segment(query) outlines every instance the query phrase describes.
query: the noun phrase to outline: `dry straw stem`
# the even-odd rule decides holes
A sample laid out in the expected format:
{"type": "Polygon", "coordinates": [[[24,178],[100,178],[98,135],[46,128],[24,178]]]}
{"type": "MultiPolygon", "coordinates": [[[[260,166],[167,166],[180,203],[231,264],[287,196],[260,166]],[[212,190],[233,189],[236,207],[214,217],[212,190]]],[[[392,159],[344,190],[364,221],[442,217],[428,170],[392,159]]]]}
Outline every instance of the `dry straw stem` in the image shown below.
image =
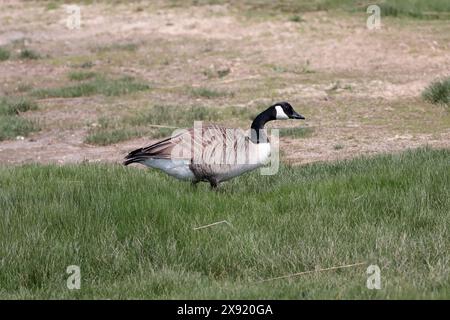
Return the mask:
{"type": "Polygon", "coordinates": [[[162,125],[150,124],[146,124],[147,127],[165,128],[178,129],[182,128],[180,127],[170,126],[162,125]]]}
{"type": "Polygon", "coordinates": [[[258,281],[256,281],[257,283],[270,281],[294,277],[302,275],[320,272],[346,268],[358,266],[363,265],[368,263],[364,262],[360,262],[358,263],[351,264],[345,265],[332,267],[321,269],[311,270],[293,274],[276,277],[262,280],[258,281]]]}
{"type": "Polygon", "coordinates": [[[233,227],[233,225],[227,221],[225,220],[217,222],[216,222],[206,225],[193,228],[193,230],[197,230],[206,228],[220,224],[225,223],[232,227],[233,227]]]}

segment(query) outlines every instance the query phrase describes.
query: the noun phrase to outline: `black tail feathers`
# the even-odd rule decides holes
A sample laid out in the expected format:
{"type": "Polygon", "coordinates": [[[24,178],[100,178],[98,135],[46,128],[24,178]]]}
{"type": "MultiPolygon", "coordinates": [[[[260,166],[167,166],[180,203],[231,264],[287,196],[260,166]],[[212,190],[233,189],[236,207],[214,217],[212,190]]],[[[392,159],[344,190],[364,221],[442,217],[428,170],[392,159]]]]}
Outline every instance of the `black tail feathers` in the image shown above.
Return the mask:
{"type": "Polygon", "coordinates": [[[146,157],[143,155],[146,153],[144,153],[142,148],[138,149],[137,149],[131,152],[125,157],[125,161],[122,164],[126,166],[132,163],[139,163],[145,160],[146,157]]]}

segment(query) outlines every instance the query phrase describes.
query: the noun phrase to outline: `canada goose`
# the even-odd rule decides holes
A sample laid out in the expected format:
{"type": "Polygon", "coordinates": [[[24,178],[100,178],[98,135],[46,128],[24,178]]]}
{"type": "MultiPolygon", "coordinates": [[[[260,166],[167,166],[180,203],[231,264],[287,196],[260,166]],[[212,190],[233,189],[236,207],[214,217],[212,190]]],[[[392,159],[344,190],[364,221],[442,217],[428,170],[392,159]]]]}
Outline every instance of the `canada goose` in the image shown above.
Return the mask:
{"type": "Polygon", "coordinates": [[[170,137],[149,146],[132,151],[125,157],[124,166],[134,163],[139,163],[146,166],[159,169],[180,180],[187,180],[195,184],[201,181],[209,182],[212,188],[216,188],[220,183],[262,166],[270,159],[270,143],[265,133],[264,126],[270,120],[305,119],[302,115],[298,114],[288,102],[280,102],[271,106],[256,117],[252,123],[250,136],[240,130],[227,128],[216,125],[212,125],[190,128],[174,134],[170,137]]]}

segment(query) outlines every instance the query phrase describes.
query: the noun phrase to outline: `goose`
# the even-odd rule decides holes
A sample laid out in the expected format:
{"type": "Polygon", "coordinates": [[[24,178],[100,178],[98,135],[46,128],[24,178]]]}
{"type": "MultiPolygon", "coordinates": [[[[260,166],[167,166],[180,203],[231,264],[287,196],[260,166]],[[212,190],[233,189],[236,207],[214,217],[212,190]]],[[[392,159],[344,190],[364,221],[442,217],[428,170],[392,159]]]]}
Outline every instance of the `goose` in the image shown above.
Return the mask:
{"type": "Polygon", "coordinates": [[[270,158],[270,142],[265,132],[264,126],[267,122],[275,120],[300,119],[305,119],[302,115],[298,114],[288,102],[277,102],[256,116],[251,125],[251,131],[250,135],[241,130],[228,128],[213,124],[199,127],[198,122],[194,123],[194,128],[184,129],[180,132],[175,132],[169,137],[144,148],[140,148],[130,152],[122,163],[126,166],[133,163],[138,163],[149,167],[158,169],[177,179],[191,181],[194,185],[201,181],[210,183],[212,189],[217,188],[220,183],[226,181],[267,164],[270,158]]]}

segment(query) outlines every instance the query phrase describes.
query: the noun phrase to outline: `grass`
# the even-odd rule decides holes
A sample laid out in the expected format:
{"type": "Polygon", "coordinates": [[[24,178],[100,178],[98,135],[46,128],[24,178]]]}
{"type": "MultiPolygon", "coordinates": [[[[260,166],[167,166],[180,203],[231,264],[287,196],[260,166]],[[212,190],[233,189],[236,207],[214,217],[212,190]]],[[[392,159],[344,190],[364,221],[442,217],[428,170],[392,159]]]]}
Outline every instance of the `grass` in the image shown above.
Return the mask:
{"type": "MultiPolygon", "coordinates": [[[[85,139],[85,143],[96,145],[100,145],[104,146],[128,140],[133,138],[142,136],[144,134],[136,128],[122,127],[115,127],[109,124],[103,128],[89,131],[88,135],[85,139]]],[[[108,122],[104,120],[100,122],[108,122]]]]}
{"type": "Polygon", "coordinates": [[[377,3],[367,0],[358,1],[350,0],[315,0],[311,1],[303,0],[289,0],[276,2],[267,0],[253,1],[252,0],[238,1],[230,3],[228,0],[199,0],[183,1],[175,0],[171,3],[184,6],[189,5],[228,4],[239,12],[242,12],[248,16],[266,14],[270,15],[283,14],[291,14],[289,20],[295,22],[303,22],[300,15],[306,12],[339,10],[343,10],[353,12],[364,12],[369,5],[376,4],[380,6],[382,16],[391,16],[396,17],[403,16],[415,18],[432,18],[430,19],[442,18],[446,19],[450,18],[450,2],[446,0],[389,0],[377,3]]]}
{"type": "Polygon", "coordinates": [[[27,92],[31,90],[32,89],[32,85],[27,83],[19,83],[17,87],[17,91],[20,92],[27,92]]]}
{"type": "Polygon", "coordinates": [[[238,10],[247,14],[251,12],[256,13],[263,13],[268,12],[272,14],[279,13],[300,13],[312,11],[325,10],[334,8],[353,3],[352,0],[316,0],[312,1],[302,0],[273,1],[265,0],[256,1],[252,0],[236,1],[220,0],[192,0],[188,1],[172,0],[172,4],[181,6],[192,5],[227,4],[238,10]]]}
{"type": "Polygon", "coordinates": [[[209,69],[205,69],[202,73],[209,79],[218,78],[223,78],[227,76],[231,71],[229,68],[224,68],[216,70],[215,70],[211,68],[207,68],[209,69]]]}
{"type": "Polygon", "coordinates": [[[77,67],[85,69],[89,69],[93,67],[94,65],[94,63],[90,61],[88,61],[86,62],[80,63],[80,64],[75,67],[77,67]]]}
{"type": "Polygon", "coordinates": [[[134,43],[121,43],[117,44],[107,45],[101,46],[97,46],[93,48],[93,51],[103,52],[108,51],[130,51],[132,52],[137,50],[138,48],[138,44],[134,43]]]}
{"type": "Polygon", "coordinates": [[[308,74],[315,73],[315,72],[312,68],[311,70],[310,61],[306,60],[304,64],[294,65],[285,66],[281,65],[268,64],[267,67],[271,69],[273,71],[277,73],[283,73],[304,74],[308,74]]]}
{"type": "Polygon", "coordinates": [[[190,92],[193,97],[200,98],[205,98],[209,99],[227,96],[233,95],[231,93],[203,87],[198,87],[200,88],[192,88],[191,87],[190,92]]]}
{"type": "Polygon", "coordinates": [[[429,18],[434,19],[439,18],[450,19],[450,2],[446,0],[391,0],[386,2],[380,3],[381,13],[382,16],[392,16],[396,17],[401,16],[405,16],[415,18],[429,18]]]}
{"type": "Polygon", "coordinates": [[[82,81],[94,78],[98,75],[94,72],[87,72],[77,71],[73,71],[68,74],[68,78],[73,81],[82,81]]]}
{"type": "Polygon", "coordinates": [[[185,127],[193,125],[194,121],[217,121],[223,118],[217,108],[210,108],[202,106],[193,106],[189,107],[173,105],[156,105],[144,111],[139,112],[135,115],[127,119],[128,122],[133,125],[139,125],[154,124],[176,126],[185,127]]]}
{"type": "Polygon", "coordinates": [[[294,16],[290,16],[288,20],[292,22],[304,22],[304,19],[299,15],[292,15],[294,16]]]}
{"type": "Polygon", "coordinates": [[[212,192],[205,184],[195,188],[152,170],[148,171],[113,165],[93,165],[0,167],[0,202],[3,217],[0,221],[0,251],[2,271],[0,275],[0,298],[168,298],[301,299],[446,298],[450,295],[449,250],[450,174],[448,170],[450,150],[421,149],[398,154],[356,159],[334,163],[321,163],[298,167],[283,167],[275,176],[261,176],[256,172],[229,182],[218,192],[212,192]],[[306,275],[301,277],[262,283],[256,281],[277,276],[361,261],[367,262],[365,266],[306,275]],[[382,290],[366,289],[366,268],[368,264],[377,264],[381,270],[382,290]],[[66,287],[66,267],[77,264],[81,269],[81,290],[70,291],[66,287]],[[195,231],[195,227],[226,219],[233,227],[222,225],[195,231]]]}
{"type": "Polygon", "coordinates": [[[2,98],[4,99],[0,99],[0,115],[15,115],[20,113],[18,112],[25,112],[31,110],[35,110],[37,109],[37,105],[35,102],[25,98],[20,98],[10,99],[2,98]]]}
{"type": "Polygon", "coordinates": [[[442,80],[438,80],[432,83],[423,91],[422,95],[425,100],[431,103],[436,104],[441,104],[450,107],[450,77],[449,77],[442,80]]]}
{"type": "Polygon", "coordinates": [[[32,132],[38,130],[39,128],[35,122],[21,117],[19,115],[20,112],[25,112],[29,110],[33,110],[37,109],[37,104],[29,100],[21,98],[19,99],[8,99],[4,98],[0,100],[0,141],[17,138],[15,137],[20,136],[26,136],[32,132]]]}
{"type": "Polygon", "coordinates": [[[65,86],[64,87],[39,89],[33,90],[32,94],[38,98],[49,98],[58,97],[69,98],[101,94],[107,96],[117,96],[127,94],[134,92],[148,90],[150,87],[146,84],[128,76],[117,79],[110,79],[99,76],[90,81],[84,82],[78,84],[65,86]]]}
{"type": "Polygon", "coordinates": [[[4,48],[0,47],[0,61],[4,61],[9,59],[10,58],[10,54],[9,50],[8,50],[4,48]]]}
{"type": "Polygon", "coordinates": [[[314,131],[314,129],[309,127],[294,127],[290,128],[283,128],[279,129],[280,138],[281,137],[302,138],[310,137],[314,131]]]}
{"type": "Polygon", "coordinates": [[[29,49],[24,49],[20,51],[19,57],[20,59],[35,60],[40,58],[41,56],[36,51],[29,49]]]}
{"type": "MultiPolygon", "coordinates": [[[[107,145],[139,137],[146,136],[153,138],[169,137],[175,129],[173,128],[158,128],[150,125],[158,125],[183,128],[192,127],[195,121],[203,121],[206,123],[217,122],[221,123],[233,120],[233,123],[238,123],[244,126],[244,120],[246,126],[250,126],[250,123],[262,109],[254,107],[247,108],[231,106],[224,108],[215,108],[200,106],[191,106],[191,107],[175,105],[155,105],[132,114],[121,117],[100,117],[98,125],[91,127],[86,138],[85,142],[90,144],[101,145],[107,145]]],[[[313,128],[303,127],[296,127],[292,128],[280,128],[280,137],[305,138],[311,136],[314,130],[313,128]]]]}

